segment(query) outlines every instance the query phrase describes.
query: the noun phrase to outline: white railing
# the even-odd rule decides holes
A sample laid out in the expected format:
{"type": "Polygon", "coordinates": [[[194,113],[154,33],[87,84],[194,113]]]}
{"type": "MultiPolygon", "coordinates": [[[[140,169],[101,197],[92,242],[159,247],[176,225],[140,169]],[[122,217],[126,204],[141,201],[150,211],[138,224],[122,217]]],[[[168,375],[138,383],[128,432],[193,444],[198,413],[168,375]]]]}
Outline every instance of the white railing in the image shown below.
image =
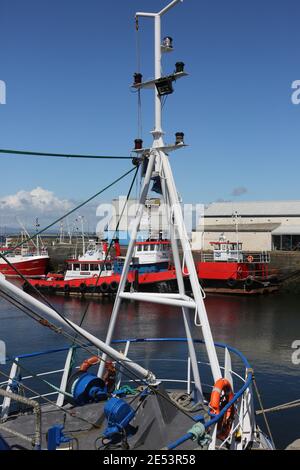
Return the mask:
{"type": "MultiPolygon", "coordinates": [[[[257,263],[270,263],[270,253],[268,252],[248,252],[246,253],[240,253],[241,258],[240,262],[248,264],[257,263]]],[[[223,260],[221,260],[215,259],[214,253],[212,252],[202,252],[201,255],[201,261],[204,262],[218,262],[223,260]]],[[[227,258],[229,259],[225,262],[237,262],[237,258],[227,258]]]]}

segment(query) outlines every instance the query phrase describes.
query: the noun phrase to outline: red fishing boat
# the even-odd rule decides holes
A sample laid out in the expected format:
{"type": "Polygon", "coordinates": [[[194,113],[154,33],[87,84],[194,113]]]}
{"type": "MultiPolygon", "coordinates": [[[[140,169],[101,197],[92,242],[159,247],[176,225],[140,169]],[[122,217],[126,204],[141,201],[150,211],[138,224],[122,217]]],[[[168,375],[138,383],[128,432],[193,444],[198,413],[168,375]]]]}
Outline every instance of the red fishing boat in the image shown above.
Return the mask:
{"type": "MultiPolygon", "coordinates": [[[[23,289],[29,290],[33,287],[49,293],[78,294],[117,294],[124,262],[118,241],[114,240],[115,258],[111,259],[106,241],[100,241],[90,240],[86,252],[77,258],[67,260],[67,269],[64,275],[49,273],[45,279],[41,280],[29,279],[23,289]]],[[[174,268],[170,263],[170,241],[166,240],[149,238],[148,240],[136,242],[132,261],[127,278],[127,288],[132,285],[140,291],[147,287],[160,292],[170,291],[176,285],[176,274],[174,268]]]]}
{"type": "Polygon", "coordinates": [[[221,236],[219,240],[210,242],[212,248],[212,252],[201,254],[201,261],[196,264],[198,277],[206,292],[235,293],[265,293],[278,290],[278,282],[277,273],[269,268],[270,256],[270,252],[260,252],[244,253],[242,249],[242,243],[238,241],[232,242],[221,236]]]}
{"type": "Polygon", "coordinates": [[[0,272],[7,277],[14,278],[18,278],[20,273],[24,276],[32,278],[43,277],[47,271],[47,267],[49,262],[49,257],[47,251],[43,248],[39,250],[39,246],[33,246],[32,248],[24,245],[20,248],[15,250],[6,243],[6,244],[0,248],[1,253],[5,255],[5,259],[0,256],[0,272]]]}

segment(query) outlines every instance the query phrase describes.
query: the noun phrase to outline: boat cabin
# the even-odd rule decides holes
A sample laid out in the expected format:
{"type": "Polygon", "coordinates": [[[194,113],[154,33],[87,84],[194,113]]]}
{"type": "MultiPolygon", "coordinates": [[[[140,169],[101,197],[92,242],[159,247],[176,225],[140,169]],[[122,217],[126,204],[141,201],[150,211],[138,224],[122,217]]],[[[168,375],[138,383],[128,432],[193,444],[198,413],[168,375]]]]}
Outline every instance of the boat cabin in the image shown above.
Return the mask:
{"type": "Polygon", "coordinates": [[[101,273],[101,277],[111,276],[113,273],[113,269],[112,262],[108,261],[107,262],[99,261],[76,260],[69,259],[71,260],[67,260],[67,269],[65,275],[64,280],[68,280],[82,278],[98,277],[101,273]]]}
{"type": "Polygon", "coordinates": [[[222,240],[216,241],[210,242],[213,248],[213,261],[232,262],[243,262],[242,242],[233,242],[222,240]]]}
{"type": "Polygon", "coordinates": [[[159,263],[169,263],[170,257],[170,248],[171,248],[169,240],[155,240],[151,239],[146,241],[137,241],[134,252],[134,260],[135,264],[142,265],[152,264],[159,263]]]}
{"type": "Polygon", "coordinates": [[[103,260],[107,257],[109,259],[110,259],[110,255],[107,256],[108,245],[106,241],[99,241],[91,239],[92,240],[89,240],[87,248],[84,254],[77,259],[80,261],[103,260]]]}

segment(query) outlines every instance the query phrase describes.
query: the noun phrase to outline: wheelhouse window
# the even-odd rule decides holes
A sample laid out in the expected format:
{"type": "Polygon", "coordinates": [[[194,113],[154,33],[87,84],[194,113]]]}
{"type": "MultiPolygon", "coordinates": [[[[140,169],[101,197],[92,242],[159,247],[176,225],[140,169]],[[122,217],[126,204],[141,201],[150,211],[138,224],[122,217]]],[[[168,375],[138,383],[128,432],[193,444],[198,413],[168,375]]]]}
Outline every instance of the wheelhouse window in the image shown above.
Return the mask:
{"type": "Polygon", "coordinates": [[[75,271],[79,271],[80,269],[80,264],[78,263],[74,263],[73,266],[73,270],[75,271]]]}
{"type": "Polygon", "coordinates": [[[89,271],[89,264],[81,264],[81,271],[89,271]]]}
{"type": "Polygon", "coordinates": [[[98,271],[99,269],[99,265],[97,264],[90,264],[90,271],[98,271]]]}

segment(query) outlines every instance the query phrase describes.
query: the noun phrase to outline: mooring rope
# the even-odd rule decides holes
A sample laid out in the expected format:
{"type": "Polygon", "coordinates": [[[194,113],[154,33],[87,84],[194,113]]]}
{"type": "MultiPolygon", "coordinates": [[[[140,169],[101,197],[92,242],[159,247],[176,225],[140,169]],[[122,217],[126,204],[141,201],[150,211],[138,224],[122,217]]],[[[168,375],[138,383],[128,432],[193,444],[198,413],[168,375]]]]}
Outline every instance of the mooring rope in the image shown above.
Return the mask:
{"type": "Polygon", "coordinates": [[[252,379],[256,393],[259,403],[261,410],[260,409],[262,416],[263,414],[264,421],[269,435],[274,445],[274,441],[273,437],[268,420],[266,415],[264,409],[261,396],[257,386],[256,379],[254,374],[254,370],[253,369],[251,370],[252,374],[252,379]]]}
{"type": "Polygon", "coordinates": [[[256,411],[256,415],[259,415],[263,413],[275,412],[280,411],[284,411],[284,410],[293,408],[300,407],[300,399],[298,399],[296,400],[282,404],[269,408],[261,410],[256,411]]]}

